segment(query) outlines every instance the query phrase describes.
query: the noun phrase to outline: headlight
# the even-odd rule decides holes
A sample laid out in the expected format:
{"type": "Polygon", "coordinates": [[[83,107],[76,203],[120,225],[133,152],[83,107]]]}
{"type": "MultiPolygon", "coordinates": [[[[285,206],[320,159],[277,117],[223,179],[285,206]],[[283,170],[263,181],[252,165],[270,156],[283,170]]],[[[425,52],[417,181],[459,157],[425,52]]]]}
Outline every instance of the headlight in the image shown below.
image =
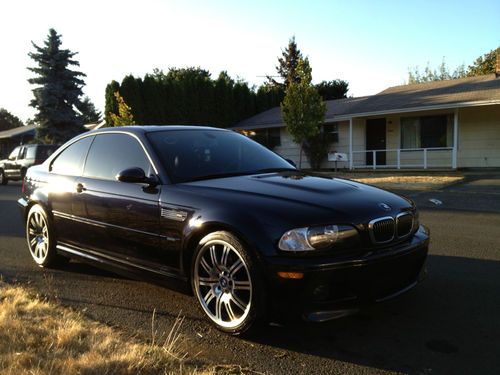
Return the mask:
{"type": "Polygon", "coordinates": [[[419,219],[419,214],[418,210],[415,210],[414,213],[413,225],[412,232],[418,230],[419,226],[420,226],[419,219]]]}
{"type": "Polygon", "coordinates": [[[336,244],[339,244],[358,236],[357,230],[354,227],[345,225],[326,225],[328,226],[310,227],[298,228],[287,231],[280,239],[278,246],[281,250],[288,251],[307,251],[326,248],[336,244]]]}

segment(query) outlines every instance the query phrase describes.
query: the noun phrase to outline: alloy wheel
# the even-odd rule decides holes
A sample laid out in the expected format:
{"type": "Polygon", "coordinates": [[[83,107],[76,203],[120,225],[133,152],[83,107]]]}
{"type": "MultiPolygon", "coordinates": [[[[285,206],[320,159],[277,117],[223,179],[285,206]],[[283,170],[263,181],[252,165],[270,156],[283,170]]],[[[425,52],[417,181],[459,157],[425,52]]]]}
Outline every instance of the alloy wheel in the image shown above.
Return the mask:
{"type": "Polygon", "coordinates": [[[213,240],[204,244],[197,255],[194,266],[194,283],[196,294],[205,313],[219,326],[230,329],[237,327],[244,322],[250,311],[252,299],[252,282],[247,264],[235,248],[224,240],[213,240]]]}
{"type": "Polygon", "coordinates": [[[35,261],[39,264],[43,263],[47,256],[49,251],[49,235],[47,222],[45,217],[38,211],[34,211],[30,216],[28,220],[27,231],[27,238],[30,252],[35,261]]]}

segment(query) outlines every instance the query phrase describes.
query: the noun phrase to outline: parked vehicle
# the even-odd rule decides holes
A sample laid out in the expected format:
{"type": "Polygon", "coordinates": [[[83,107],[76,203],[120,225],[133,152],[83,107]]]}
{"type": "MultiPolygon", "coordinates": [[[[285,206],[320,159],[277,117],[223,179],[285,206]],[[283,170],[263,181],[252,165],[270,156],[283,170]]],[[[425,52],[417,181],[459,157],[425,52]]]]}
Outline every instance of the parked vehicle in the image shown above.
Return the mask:
{"type": "Polygon", "coordinates": [[[23,196],[18,201],[25,219],[27,243],[33,260],[42,267],[63,264],[68,256],[125,274],[153,280],[169,286],[190,288],[206,316],[221,330],[238,335],[268,318],[293,314],[314,321],[323,321],[352,313],[365,304],[392,298],[414,287],[424,276],[430,233],[419,223],[417,209],[411,200],[377,188],[347,180],[309,175],[298,170],[281,157],[255,142],[235,132],[205,127],[170,126],[166,127],[149,126],[102,129],[83,134],[66,143],[43,164],[29,169],[25,180],[23,196]]]}
{"type": "Polygon", "coordinates": [[[29,167],[43,163],[60,145],[26,144],[28,145],[19,146],[14,149],[8,157],[7,159],[0,161],[0,185],[6,185],[9,180],[17,181],[23,179],[29,167]]]}

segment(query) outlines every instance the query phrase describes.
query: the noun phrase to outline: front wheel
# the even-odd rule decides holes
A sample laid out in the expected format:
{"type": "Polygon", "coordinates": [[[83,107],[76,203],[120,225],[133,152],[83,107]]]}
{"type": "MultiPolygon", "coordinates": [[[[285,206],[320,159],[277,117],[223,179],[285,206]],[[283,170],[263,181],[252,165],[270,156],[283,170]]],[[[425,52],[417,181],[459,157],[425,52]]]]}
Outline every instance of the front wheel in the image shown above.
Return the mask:
{"type": "Polygon", "coordinates": [[[68,259],[57,254],[56,249],[55,237],[53,233],[52,223],[45,211],[40,205],[36,204],[30,208],[30,210],[27,216],[26,225],[26,236],[30,253],[35,263],[42,267],[51,267],[62,264],[68,259]]]}
{"type": "Polygon", "coordinates": [[[261,279],[257,275],[257,268],[252,258],[238,239],[228,232],[219,231],[211,233],[202,239],[194,256],[193,267],[193,290],[203,311],[219,330],[236,335],[246,332],[251,328],[255,328],[256,322],[263,316],[263,289],[261,285],[261,279]]]}

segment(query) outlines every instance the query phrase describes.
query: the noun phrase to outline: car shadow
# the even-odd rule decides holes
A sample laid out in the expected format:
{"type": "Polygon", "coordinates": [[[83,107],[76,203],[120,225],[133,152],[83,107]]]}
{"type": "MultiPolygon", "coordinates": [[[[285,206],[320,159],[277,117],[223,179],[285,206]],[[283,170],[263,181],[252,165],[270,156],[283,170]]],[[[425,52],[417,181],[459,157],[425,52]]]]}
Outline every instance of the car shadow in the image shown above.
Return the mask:
{"type": "Polygon", "coordinates": [[[465,374],[476,373],[488,374],[500,369],[500,358],[498,354],[500,331],[498,320],[500,309],[500,261],[430,255],[428,261],[429,277],[417,289],[395,300],[374,306],[356,315],[322,324],[306,323],[276,327],[271,325],[252,340],[258,343],[282,349],[380,369],[414,374],[443,373],[465,374]]]}

